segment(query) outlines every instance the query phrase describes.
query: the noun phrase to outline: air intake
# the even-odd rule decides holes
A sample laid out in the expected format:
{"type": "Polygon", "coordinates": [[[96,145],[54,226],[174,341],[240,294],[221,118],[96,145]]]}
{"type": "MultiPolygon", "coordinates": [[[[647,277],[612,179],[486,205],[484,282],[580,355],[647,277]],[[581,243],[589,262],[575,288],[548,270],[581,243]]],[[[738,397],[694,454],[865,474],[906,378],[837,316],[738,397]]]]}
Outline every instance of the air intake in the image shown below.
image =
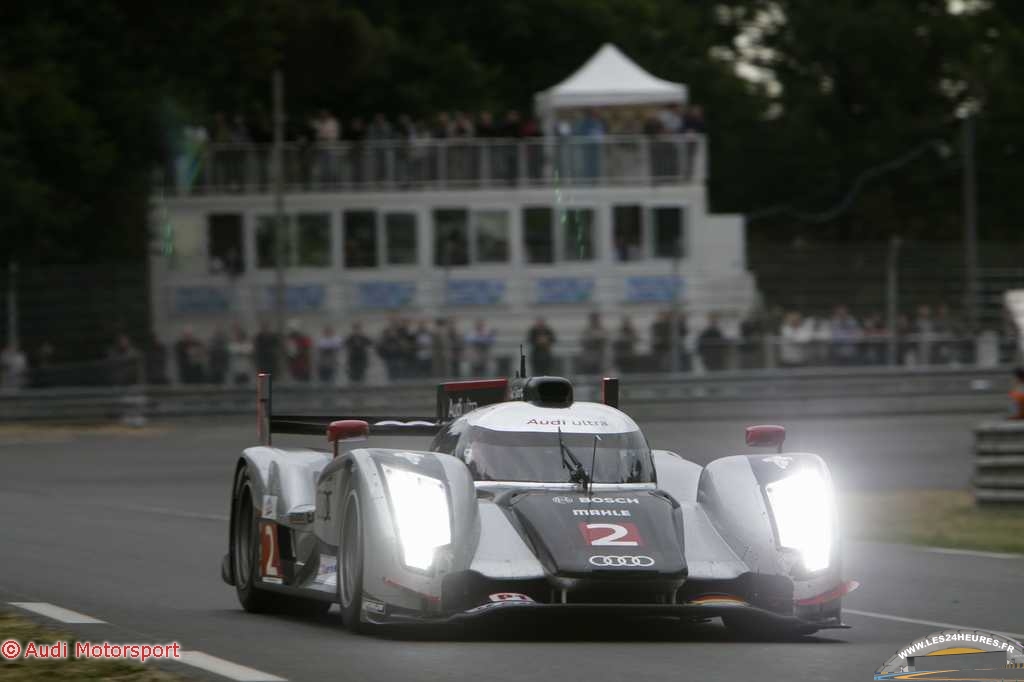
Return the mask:
{"type": "Polygon", "coordinates": [[[524,388],[523,399],[527,402],[550,407],[567,407],[573,405],[574,393],[572,384],[566,378],[550,376],[540,376],[528,379],[524,388]]]}

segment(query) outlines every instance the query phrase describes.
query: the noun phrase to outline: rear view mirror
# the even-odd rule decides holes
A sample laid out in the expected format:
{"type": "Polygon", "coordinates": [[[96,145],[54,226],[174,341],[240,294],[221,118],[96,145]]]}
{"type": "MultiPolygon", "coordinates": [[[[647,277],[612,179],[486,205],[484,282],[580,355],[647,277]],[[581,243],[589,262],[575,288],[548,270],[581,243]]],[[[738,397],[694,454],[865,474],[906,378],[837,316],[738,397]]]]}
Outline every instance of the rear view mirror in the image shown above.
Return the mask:
{"type": "Polygon", "coordinates": [[[780,452],[785,439],[786,434],[785,427],[778,425],[754,425],[746,428],[746,445],[753,447],[777,447],[780,452]]]}
{"type": "Polygon", "coordinates": [[[340,420],[331,422],[327,429],[327,438],[328,442],[333,444],[335,457],[337,456],[339,443],[365,441],[369,433],[369,426],[367,422],[363,420],[348,419],[350,420],[340,420]]]}

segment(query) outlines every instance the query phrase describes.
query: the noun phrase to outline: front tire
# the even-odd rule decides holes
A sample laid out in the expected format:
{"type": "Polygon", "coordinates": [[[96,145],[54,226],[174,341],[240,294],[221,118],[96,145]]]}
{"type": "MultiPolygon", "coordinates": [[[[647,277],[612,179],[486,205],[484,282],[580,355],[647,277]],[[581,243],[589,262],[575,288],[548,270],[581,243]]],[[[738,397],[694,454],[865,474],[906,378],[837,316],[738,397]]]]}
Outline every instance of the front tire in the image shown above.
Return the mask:
{"type": "Polygon", "coordinates": [[[364,539],[360,500],[357,490],[352,486],[346,497],[341,531],[339,542],[337,567],[338,579],[339,602],[344,624],[354,632],[366,632],[367,626],[361,619],[363,600],[364,539]]]}
{"type": "Polygon", "coordinates": [[[241,467],[236,477],[233,499],[231,545],[231,561],[238,600],[245,610],[254,613],[264,613],[276,610],[279,601],[274,594],[256,588],[259,571],[259,547],[258,522],[253,497],[253,488],[247,467],[241,467]]]}

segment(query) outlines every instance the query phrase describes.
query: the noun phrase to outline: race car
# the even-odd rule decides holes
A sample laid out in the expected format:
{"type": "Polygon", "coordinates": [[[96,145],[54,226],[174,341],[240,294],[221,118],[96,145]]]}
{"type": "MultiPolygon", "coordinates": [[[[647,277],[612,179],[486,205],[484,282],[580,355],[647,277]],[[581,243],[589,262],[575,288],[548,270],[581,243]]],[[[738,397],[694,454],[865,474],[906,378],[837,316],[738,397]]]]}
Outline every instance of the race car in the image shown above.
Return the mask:
{"type": "Polygon", "coordinates": [[[826,463],[814,453],[781,452],[785,431],[780,425],[747,428],[747,445],[774,448],[774,452],[723,457],[702,467],[670,451],[652,449],[636,422],[618,408],[618,380],[602,380],[602,402],[575,401],[573,384],[561,377],[525,377],[525,368],[513,379],[449,382],[437,387],[437,411],[433,418],[288,416],[272,414],[269,374],[257,377],[259,446],[246,448],[237,462],[231,494],[230,533],[221,573],[247,611],[324,612],[338,602],[346,626],[362,632],[387,624],[464,622],[526,616],[611,614],[702,622],[719,616],[728,628],[747,635],[795,636],[842,626],[841,601],[857,583],[843,580],[832,483],[826,463]],[[283,449],[272,445],[272,433],[326,435],[328,449],[283,449]],[[433,440],[422,450],[373,447],[367,438],[396,434],[430,436],[433,440]]]}

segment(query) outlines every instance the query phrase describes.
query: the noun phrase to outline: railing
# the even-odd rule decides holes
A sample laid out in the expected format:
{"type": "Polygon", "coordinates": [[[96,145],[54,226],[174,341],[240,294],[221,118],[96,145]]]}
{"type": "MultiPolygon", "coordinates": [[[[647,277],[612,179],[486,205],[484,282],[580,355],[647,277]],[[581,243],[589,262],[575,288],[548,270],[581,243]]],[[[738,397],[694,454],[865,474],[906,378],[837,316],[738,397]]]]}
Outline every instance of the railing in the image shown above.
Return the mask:
{"type": "MultiPolygon", "coordinates": [[[[284,145],[282,167],[287,192],[341,191],[390,191],[436,189],[477,189],[517,187],[634,185],[703,183],[707,140],[699,134],[678,135],[529,138],[472,138],[384,140],[330,144],[317,143],[284,145]]],[[[241,193],[265,193],[273,190],[273,153],[270,145],[236,144],[205,144],[178,156],[163,170],[161,182],[166,194],[178,196],[241,193]]]]}

